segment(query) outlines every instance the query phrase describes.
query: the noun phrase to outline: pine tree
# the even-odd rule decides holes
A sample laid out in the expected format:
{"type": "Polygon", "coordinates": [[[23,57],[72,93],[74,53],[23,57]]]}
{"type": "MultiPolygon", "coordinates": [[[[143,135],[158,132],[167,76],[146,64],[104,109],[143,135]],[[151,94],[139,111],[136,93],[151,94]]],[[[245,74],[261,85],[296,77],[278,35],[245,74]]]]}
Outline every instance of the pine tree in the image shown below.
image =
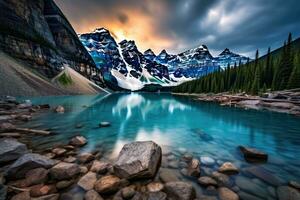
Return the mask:
{"type": "Polygon", "coordinates": [[[300,88],[300,59],[299,55],[297,56],[295,56],[294,65],[294,67],[289,80],[288,87],[289,88],[300,88]]]}

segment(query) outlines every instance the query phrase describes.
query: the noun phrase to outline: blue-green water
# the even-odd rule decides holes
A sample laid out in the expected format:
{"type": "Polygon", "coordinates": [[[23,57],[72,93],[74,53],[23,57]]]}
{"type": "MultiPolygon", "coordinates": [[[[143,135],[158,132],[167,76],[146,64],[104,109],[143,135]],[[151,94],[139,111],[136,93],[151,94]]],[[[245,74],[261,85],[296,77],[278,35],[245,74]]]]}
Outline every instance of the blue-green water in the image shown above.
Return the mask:
{"type": "Polygon", "coordinates": [[[105,156],[109,158],[115,158],[123,145],[131,141],[152,140],[161,145],[172,152],[190,152],[197,156],[208,156],[220,162],[231,161],[241,168],[254,165],[246,163],[237,148],[240,145],[250,146],[264,151],[269,154],[269,163],[260,165],[274,174],[285,182],[292,180],[300,180],[300,118],[285,114],[263,111],[246,110],[235,108],[223,107],[213,103],[207,103],[195,101],[187,97],[175,97],[169,94],[130,93],[132,94],[115,94],[104,96],[80,96],[48,97],[32,98],[32,102],[36,104],[48,103],[52,106],[61,105],[66,108],[66,112],[62,114],[47,112],[28,124],[36,128],[51,128],[56,134],[46,138],[42,137],[32,141],[36,148],[48,146],[58,143],[67,143],[72,136],[79,133],[88,139],[88,144],[83,150],[88,151],[100,148],[105,151],[105,156]],[[100,121],[111,121],[111,127],[105,128],[97,128],[100,121]],[[76,128],[76,124],[84,125],[81,129],[76,128]]]}

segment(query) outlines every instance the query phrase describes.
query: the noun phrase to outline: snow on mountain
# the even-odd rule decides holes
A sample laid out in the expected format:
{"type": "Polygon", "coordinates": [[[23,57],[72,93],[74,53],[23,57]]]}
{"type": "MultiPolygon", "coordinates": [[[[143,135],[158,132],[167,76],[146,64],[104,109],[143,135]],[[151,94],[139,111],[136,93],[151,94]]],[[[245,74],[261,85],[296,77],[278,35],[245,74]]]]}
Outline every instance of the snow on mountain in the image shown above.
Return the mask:
{"type": "Polygon", "coordinates": [[[218,70],[226,68],[228,65],[232,66],[236,63],[246,63],[248,58],[239,55],[232,52],[228,49],[225,49],[221,54],[216,57],[211,55],[207,46],[203,45],[197,47],[176,55],[169,54],[166,50],[162,50],[157,56],[150,48],[143,53],[139,51],[134,41],[130,40],[123,40],[118,44],[107,29],[103,28],[99,28],[93,32],[79,35],[79,38],[93,58],[97,66],[101,71],[105,81],[109,87],[116,90],[123,89],[133,91],[140,90],[149,86],[174,86],[186,81],[203,76],[218,70]]]}

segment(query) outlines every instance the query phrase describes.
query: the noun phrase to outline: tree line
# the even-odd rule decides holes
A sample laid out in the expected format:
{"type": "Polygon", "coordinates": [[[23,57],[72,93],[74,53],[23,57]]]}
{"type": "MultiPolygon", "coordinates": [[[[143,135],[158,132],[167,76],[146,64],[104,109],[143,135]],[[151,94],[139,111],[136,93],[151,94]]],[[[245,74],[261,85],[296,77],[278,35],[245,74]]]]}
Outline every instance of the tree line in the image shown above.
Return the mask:
{"type": "Polygon", "coordinates": [[[275,54],[271,53],[271,49],[269,47],[267,55],[262,58],[259,58],[259,52],[257,49],[256,53],[255,60],[249,61],[245,64],[237,63],[231,68],[228,63],[226,70],[220,70],[195,80],[187,82],[173,88],[172,92],[183,93],[217,93],[230,91],[231,92],[244,92],[255,95],[270,90],[282,90],[287,89],[300,88],[300,50],[293,48],[292,41],[292,36],[290,32],[287,42],[285,42],[279,53],[275,54]]]}

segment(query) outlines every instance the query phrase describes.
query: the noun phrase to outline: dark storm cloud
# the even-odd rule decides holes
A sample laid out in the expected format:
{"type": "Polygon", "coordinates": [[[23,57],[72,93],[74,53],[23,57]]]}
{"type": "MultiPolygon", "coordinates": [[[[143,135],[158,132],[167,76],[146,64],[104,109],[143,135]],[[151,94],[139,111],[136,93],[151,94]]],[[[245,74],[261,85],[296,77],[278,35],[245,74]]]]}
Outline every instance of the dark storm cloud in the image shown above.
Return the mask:
{"type": "MultiPolygon", "coordinates": [[[[300,0],[196,0],[96,0],[55,0],[59,5],[73,24],[78,27],[80,22],[84,20],[91,20],[98,17],[102,18],[114,16],[124,25],[130,20],[134,20],[134,17],[128,15],[123,11],[130,10],[136,10],[153,19],[154,23],[151,25],[157,35],[164,38],[168,38],[173,42],[171,46],[167,47],[168,51],[175,53],[194,47],[201,44],[206,44],[214,54],[218,53],[227,47],[234,51],[243,53],[252,56],[257,48],[263,52],[270,46],[273,48],[280,46],[286,38],[289,32],[293,33],[294,37],[300,37],[300,0]]],[[[151,35],[146,36],[150,41],[151,35]]],[[[155,40],[151,42],[154,44],[155,40]]],[[[121,28],[126,29],[126,27],[121,28]]]]}

